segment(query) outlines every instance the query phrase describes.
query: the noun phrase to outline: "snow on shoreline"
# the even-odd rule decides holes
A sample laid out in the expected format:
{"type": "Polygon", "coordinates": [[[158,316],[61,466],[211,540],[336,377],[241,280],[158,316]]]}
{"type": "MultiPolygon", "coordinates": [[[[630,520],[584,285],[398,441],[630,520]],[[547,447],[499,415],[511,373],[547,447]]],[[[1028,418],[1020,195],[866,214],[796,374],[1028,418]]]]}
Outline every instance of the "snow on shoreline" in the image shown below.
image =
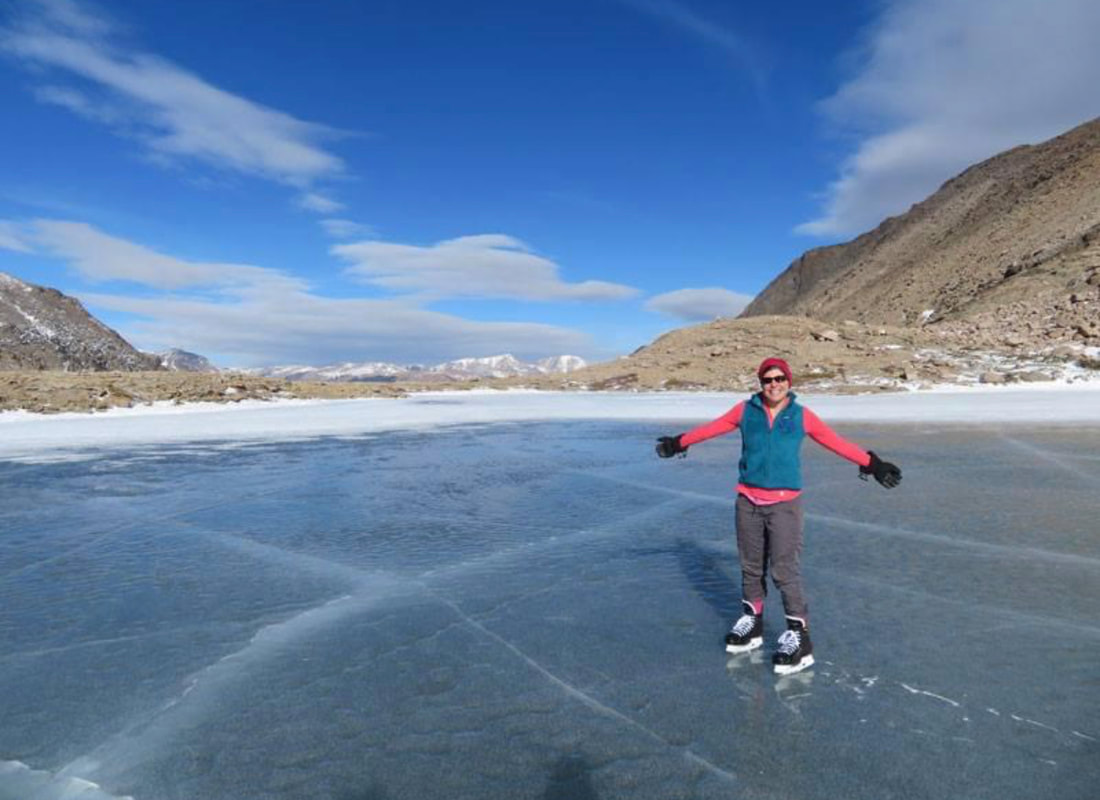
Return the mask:
{"type": "MultiPolygon", "coordinates": [[[[484,390],[467,392],[429,392],[398,399],[246,401],[236,404],[161,404],[89,414],[70,413],[44,416],[21,412],[0,413],[0,459],[26,462],[94,458],[96,449],[191,442],[233,442],[285,441],[326,436],[351,436],[397,430],[425,430],[453,425],[566,420],[633,420],[684,424],[716,418],[743,396],[723,393],[578,393],[484,390]]],[[[1085,384],[941,389],[937,391],[849,396],[805,395],[799,399],[829,422],[973,424],[1069,424],[1100,425],[1100,384],[1085,384]]]]}

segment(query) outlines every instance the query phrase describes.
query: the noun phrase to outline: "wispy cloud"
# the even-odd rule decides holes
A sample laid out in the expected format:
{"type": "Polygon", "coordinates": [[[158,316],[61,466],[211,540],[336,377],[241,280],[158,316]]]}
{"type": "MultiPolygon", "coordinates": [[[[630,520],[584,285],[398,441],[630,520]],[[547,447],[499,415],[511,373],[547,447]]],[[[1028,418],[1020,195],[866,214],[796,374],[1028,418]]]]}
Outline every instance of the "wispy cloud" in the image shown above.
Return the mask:
{"type": "Polygon", "coordinates": [[[426,247],[379,241],[368,241],[332,246],[331,252],[352,264],[348,273],[374,285],[398,292],[415,293],[431,298],[456,297],[499,298],[533,301],[601,301],[626,299],[637,294],[637,290],[628,286],[600,281],[562,282],[555,262],[531,252],[524,243],[506,235],[489,234],[457,238],[426,247]]]}
{"type": "Polygon", "coordinates": [[[105,233],[85,223],[69,221],[39,219],[24,227],[23,242],[34,242],[37,251],[64,261],[84,278],[92,282],[125,281],[160,290],[175,290],[189,288],[233,288],[250,293],[300,291],[307,287],[304,281],[277,270],[242,264],[188,261],[163,254],[144,246],[105,233]]]}
{"type": "Polygon", "coordinates": [[[859,136],[859,144],[842,165],[839,177],[828,186],[822,216],[797,227],[799,233],[827,236],[850,235],[871,228],[887,216],[900,213],[967,166],[1013,146],[1045,140],[1095,116],[1100,108],[1100,52],[1094,37],[1100,26],[1100,4],[1092,0],[971,0],[962,4],[951,0],[891,0],[870,32],[858,72],[822,105],[826,116],[839,130],[859,136]]]}
{"type": "Polygon", "coordinates": [[[740,313],[753,298],[749,295],[740,294],[721,288],[705,288],[701,289],[681,289],[652,297],[645,304],[645,309],[660,313],[685,321],[700,321],[711,320],[718,317],[733,317],[740,313]]]}
{"type": "Polygon", "coordinates": [[[169,61],[119,45],[112,24],[68,0],[41,0],[23,3],[7,25],[0,29],[0,50],[30,68],[30,75],[50,80],[36,92],[39,98],[111,127],[124,136],[140,141],[150,156],[171,161],[191,159],[223,169],[304,188],[318,180],[342,174],[343,162],[319,143],[338,134],[324,125],[307,122],[225,91],[169,61]],[[81,83],[60,84],[67,78],[81,83]]]}
{"type": "Polygon", "coordinates": [[[299,207],[305,210],[321,214],[331,214],[343,210],[345,206],[341,203],[327,196],[317,192],[307,192],[300,195],[297,202],[299,207]]]}
{"type": "Polygon", "coordinates": [[[332,218],[320,220],[320,224],[327,234],[333,238],[340,239],[346,239],[360,237],[372,237],[377,235],[375,230],[370,226],[345,219],[332,218]]]}
{"type": "Polygon", "coordinates": [[[4,249],[17,252],[28,253],[33,252],[33,248],[27,240],[26,232],[21,225],[14,222],[0,220],[0,249],[4,249]]]}
{"type": "Polygon", "coordinates": [[[623,4],[664,22],[706,44],[720,49],[731,55],[752,78],[758,89],[762,89],[766,81],[767,73],[757,46],[733,29],[701,15],[684,3],[671,0],[619,0],[623,4]]]}

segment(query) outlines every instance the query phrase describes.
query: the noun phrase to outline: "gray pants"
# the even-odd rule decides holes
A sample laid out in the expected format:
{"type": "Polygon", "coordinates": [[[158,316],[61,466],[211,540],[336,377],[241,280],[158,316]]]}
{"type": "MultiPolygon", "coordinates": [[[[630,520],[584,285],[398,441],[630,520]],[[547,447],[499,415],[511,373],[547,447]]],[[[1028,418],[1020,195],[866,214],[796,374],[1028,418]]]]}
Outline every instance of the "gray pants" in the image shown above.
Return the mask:
{"type": "Polygon", "coordinates": [[[770,505],[758,506],[739,494],[736,505],[736,523],[738,550],[741,565],[743,599],[751,603],[762,602],[767,594],[766,578],[770,567],[773,582],[781,594],[786,616],[802,618],[808,624],[808,605],[803,594],[800,570],[800,557],[803,539],[803,510],[800,498],[770,505]]]}

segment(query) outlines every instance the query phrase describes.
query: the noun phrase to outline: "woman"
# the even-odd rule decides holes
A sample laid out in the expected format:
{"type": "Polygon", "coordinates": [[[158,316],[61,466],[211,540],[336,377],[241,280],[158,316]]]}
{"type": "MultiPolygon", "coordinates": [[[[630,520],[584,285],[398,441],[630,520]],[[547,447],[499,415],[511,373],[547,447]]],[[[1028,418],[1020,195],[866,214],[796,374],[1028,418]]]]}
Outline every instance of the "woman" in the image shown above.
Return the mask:
{"type": "Polygon", "coordinates": [[[742,439],[736,518],[738,553],[741,564],[743,615],[735,622],[725,640],[728,653],[744,652],[763,646],[762,618],[768,569],[782,597],[788,629],[780,636],[773,662],[776,674],[791,674],[814,664],[809,629],[808,605],[804,596],[800,573],[800,555],[803,537],[803,513],[800,496],[802,486],[800,448],[806,434],[826,448],[859,465],[862,479],[870,474],[885,488],[895,488],[901,481],[901,469],[839,436],[808,409],[799,404],[790,389],[793,379],[790,367],[782,358],[767,358],[757,371],[762,390],[715,420],[676,437],[660,437],[656,452],[664,459],[687,451],[689,446],[741,429],[742,439]]]}

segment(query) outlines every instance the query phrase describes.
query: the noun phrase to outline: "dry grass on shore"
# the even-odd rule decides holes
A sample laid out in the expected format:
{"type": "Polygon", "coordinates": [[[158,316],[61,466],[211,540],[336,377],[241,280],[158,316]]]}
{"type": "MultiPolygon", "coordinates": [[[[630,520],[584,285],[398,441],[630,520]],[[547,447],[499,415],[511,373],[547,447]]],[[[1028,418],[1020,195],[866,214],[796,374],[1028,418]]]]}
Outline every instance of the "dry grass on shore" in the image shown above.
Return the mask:
{"type": "Polygon", "coordinates": [[[132,406],[164,401],[179,403],[204,402],[235,402],[248,399],[311,398],[339,399],[365,397],[401,397],[415,388],[391,383],[291,382],[281,379],[237,373],[145,372],[97,372],[21,371],[17,372],[0,372],[0,411],[20,409],[40,413],[82,412],[132,406]]]}

